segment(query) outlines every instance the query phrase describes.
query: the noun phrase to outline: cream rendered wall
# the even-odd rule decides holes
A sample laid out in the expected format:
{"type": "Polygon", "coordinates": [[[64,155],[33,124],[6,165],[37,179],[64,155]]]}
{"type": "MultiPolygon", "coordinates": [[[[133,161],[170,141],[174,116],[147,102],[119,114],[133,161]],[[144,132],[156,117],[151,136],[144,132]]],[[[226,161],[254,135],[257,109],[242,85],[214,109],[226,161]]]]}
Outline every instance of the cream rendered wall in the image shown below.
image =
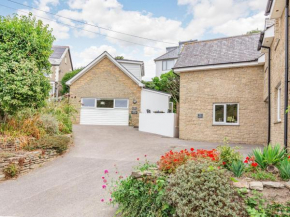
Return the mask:
{"type": "MultiPolygon", "coordinates": [[[[156,69],[156,76],[159,77],[163,74],[168,72],[171,70],[167,70],[163,71],[162,68],[162,60],[158,61],[155,61],[156,69]]],[[[176,63],[177,59],[175,59],[175,63],[174,64],[176,63]]]]}

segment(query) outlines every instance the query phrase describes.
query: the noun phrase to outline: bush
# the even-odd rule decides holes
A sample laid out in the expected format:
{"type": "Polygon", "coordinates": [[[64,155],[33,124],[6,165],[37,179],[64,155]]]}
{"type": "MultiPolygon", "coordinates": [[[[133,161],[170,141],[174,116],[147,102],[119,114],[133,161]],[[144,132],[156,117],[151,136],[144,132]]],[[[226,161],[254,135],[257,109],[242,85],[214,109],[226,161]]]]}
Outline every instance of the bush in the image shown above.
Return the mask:
{"type": "Polygon", "coordinates": [[[166,173],[171,173],[175,171],[178,167],[184,164],[189,160],[191,160],[201,158],[205,158],[210,159],[213,161],[217,161],[218,159],[218,155],[215,149],[211,150],[207,150],[199,149],[196,151],[194,151],[194,148],[191,148],[189,152],[187,149],[186,149],[179,152],[173,152],[172,150],[168,152],[163,156],[161,156],[161,158],[157,163],[160,170],[166,173]]]}
{"type": "Polygon", "coordinates": [[[118,209],[117,213],[121,213],[123,217],[124,216],[137,217],[149,217],[147,216],[165,217],[172,216],[173,210],[164,200],[164,194],[167,183],[165,177],[160,177],[155,180],[149,180],[151,179],[143,180],[139,180],[129,177],[128,178],[119,182],[115,188],[112,193],[113,204],[118,204],[118,209]]]}
{"type": "Polygon", "coordinates": [[[19,169],[17,165],[12,163],[10,164],[3,170],[5,174],[6,177],[11,178],[15,177],[19,172],[19,169]]]}
{"type": "Polygon", "coordinates": [[[230,170],[234,173],[235,177],[241,177],[245,170],[245,164],[240,160],[238,161],[234,161],[231,165],[230,170]]]}
{"type": "Polygon", "coordinates": [[[165,200],[176,209],[176,215],[181,217],[200,216],[214,216],[218,217],[247,216],[243,201],[230,183],[230,178],[226,171],[222,169],[218,169],[218,164],[207,161],[188,161],[188,163],[177,168],[176,173],[171,175],[169,179],[169,183],[166,189],[165,200]]]}
{"type": "Polygon", "coordinates": [[[59,131],[59,124],[55,117],[51,114],[41,114],[40,119],[41,123],[41,127],[45,130],[47,134],[52,135],[57,134],[59,131]]]}
{"type": "Polygon", "coordinates": [[[290,178],[290,159],[285,158],[278,166],[278,167],[280,174],[281,178],[284,180],[289,180],[290,178]]]}
{"type": "Polygon", "coordinates": [[[274,146],[268,145],[268,146],[263,148],[263,152],[261,149],[255,149],[253,150],[253,154],[255,158],[255,160],[263,170],[264,169],[268,166],[271,165],[276,165],[284,159],[286,155],[286,152],[283,148],[282,150],[279,144],[278,144],[274,146]]]}
{"type": "Polygon", "coordinates": [[[67,93],[69,93],[69,86],[66,85],[66,82],[69,80],[81,71],[84,68],[78,68],[80,69],[76,69],[70,72],[65,74],[62,79],[61,82],[62,87],[61,92],[62,96],[63,95],[67,93]]]}
{"type": "Polygon", "coordinates": [[[47,135],[37,140],[35,140],[30,143],[27,146],[23,147],[27,150],[32,151],[30,150],[42,149],[46,150],[47,149],[52,149],[57,151],[57,153],[62,154],[64,151],[68,149],[68,145],[70,141],[70,139],[69,137],[60,135],[56,135],[52,136],[47,135]]]}
{"type": "Polygon", "coordinates": [[[224,141],[224,145],[220,146],[217,147],[218,152],[219,152],[221,164],[222,162],[226,168],[230,169],[231,166],[234,161],[240,161],[242,160],[242,156],[241,155],[237,150],[240,148],[236,147],[233,148],[228,145],[228,142],[226,138],[224,141]]]}
{"type": "Polygon", "coordinates": [[[251,178],[255,179],[256,180],[267,180],[276,181],[277,177],[276,179],[276,176],[271,173],[261,170],[256,171],[258,172],[254,172],[249,174],[251,178]]]}

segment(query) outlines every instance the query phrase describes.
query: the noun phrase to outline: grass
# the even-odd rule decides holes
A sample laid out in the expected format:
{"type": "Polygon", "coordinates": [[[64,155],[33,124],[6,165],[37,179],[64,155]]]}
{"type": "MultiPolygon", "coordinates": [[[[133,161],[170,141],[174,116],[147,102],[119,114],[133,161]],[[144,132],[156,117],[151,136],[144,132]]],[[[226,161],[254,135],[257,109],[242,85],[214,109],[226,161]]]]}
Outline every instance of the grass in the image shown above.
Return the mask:
{"type": "Polygon", "coordinates": [[[277,177],[271,173],[269,173],[265,171],[260,170],[254,173],[251,173],[249,174],[251,178],[252,178],[256,180],[265,180],[276,181],[277,179],[277,177]]]}

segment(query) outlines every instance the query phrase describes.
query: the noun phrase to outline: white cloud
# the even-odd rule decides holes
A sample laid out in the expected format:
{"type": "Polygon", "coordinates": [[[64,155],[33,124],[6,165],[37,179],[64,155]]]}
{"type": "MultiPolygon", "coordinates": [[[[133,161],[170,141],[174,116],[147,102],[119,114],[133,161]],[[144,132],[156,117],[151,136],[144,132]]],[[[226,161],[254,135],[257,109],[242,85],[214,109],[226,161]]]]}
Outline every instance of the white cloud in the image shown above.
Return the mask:
{"type": "Polygon", "coordinates": [[[97,47],[98,46],[93,46],[89,47],[78,53],[79,52],[72,52],[73,58],[74,61],[75,59],[74,66],[76,68],[77,68],[85,66],[105,51],[106,51],[111,55],[114,57],[118,55],[117,52],[117,51],[114,47],[106,45],[104,45],[97,47]]]}

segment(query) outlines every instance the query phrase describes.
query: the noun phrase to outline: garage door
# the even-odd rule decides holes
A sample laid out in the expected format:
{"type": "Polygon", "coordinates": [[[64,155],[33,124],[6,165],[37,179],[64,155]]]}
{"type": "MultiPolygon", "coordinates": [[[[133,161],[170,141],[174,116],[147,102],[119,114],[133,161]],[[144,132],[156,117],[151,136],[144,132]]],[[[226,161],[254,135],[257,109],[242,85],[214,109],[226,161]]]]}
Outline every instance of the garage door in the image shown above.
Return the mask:
{"type": "Polygon", "coordinates": [[[127,126],[129,123],[129,118],[128,99],[110,99],[88,98],[82,98],[82,104],[80,116],[80,124],[87,125],[120,125],[127,126]]]}

